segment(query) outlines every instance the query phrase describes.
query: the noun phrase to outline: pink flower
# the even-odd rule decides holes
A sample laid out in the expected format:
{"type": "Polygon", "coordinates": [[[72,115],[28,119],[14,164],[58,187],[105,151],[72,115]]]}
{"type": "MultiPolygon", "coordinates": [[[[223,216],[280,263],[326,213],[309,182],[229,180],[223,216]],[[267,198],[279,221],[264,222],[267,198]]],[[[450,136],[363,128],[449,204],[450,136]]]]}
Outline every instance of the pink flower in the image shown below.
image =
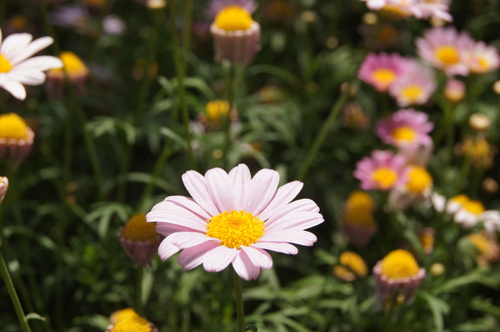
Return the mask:
{"type": "Polygon", "coordinates": [[[424,104],[428,101],[436,89],[433,72],[428,68],[421,65],[416,62],[412,62],[394,84],[390,87],[389,94],[396,99],[397,104],[401,107],[424,104]]]}
{"type": "Polygon", "coordinates": [[[419,0],[409,8],[415,17],[420,19],[434,17],[442,20],[447,22],[451,22],[453,20],[451,15],[449,14],[449,10],[450,0],[419,0]]]}
{"type": "Polygon", "coordinates": [[[497,69],[499,67],[500,61],[498,51],[495,47],[489,46],[482,42],[477,42],[470,48],[466,54],[467,59],[468,59],[467,63],[471,72],[477,74],[483,74],[490,71],[497,69]]]}
{"type": "Polygon", "coordinates": [[[222,10],[227,7],[231,6],[235,6],[240,7],[246,10],[250,14],[254,13],[257,7],[257,3],[253,0],[212,0],[209,5],[207,10],[207,14],[212,18],[213,18],[222,10]]]}
{"type": "Polygon", "coordinates": [[[396,53],[390,54],[384,53],[378,54],[370,53],[365,58],[358,72],[358,77],[365,82],[371,85],[376,89],[381,92],[387,91],[398,78],[403,73],[409,62],[409,60],[396,53]]]}
{"type": "Polygon", "coordinates": [[[414,146],[423,145],[428,145],[432,144],[432,140],[429,134],[432,130],[434,126],[432,122],[430,122],[426,113],[416,111],[413,109],[401,109],[388,118],[383,120],[379,121],[376,127],[376,134],[386,143],[398,147],[414,146]]]}
{"type": "Polygon", "coordinates": [[[390,151],[374,150],[370,157],[365,157],[356,164],[356,169],[354,172],[354,176],[361,181],[361,188],[365,190],[376,189],[387,191],[391,189],[397,185],[402,184],[407,180],[407,173],[406,160],[402,155],[394,154],[390,151]]]}
{"type": "Polygon", "coordinates": [[[264,168],[252,178],[247,165],[240,164],[228,173],[217,167],[206,172],[204,176],[195,171],[188,171],[182,177],[184,185],[192,197],[170,196],[153,207],[147,215],[148,222],[157,222],[157,232],[165,236],[158,250],[159,255],[164,261],[181,250],[178,261],[185,270],[190,270],[202,264],[205,270],[211,272],[221,271],[231,264],[239,276],[246,280],[257,279],[261,269],[269,269],[272,265],[272,258],[265,250],[275,251],[287,254],[297,254],[298,250],[293,244],[311,246],[317,239],[315,235],[304,230],[324,222],[318,207],[312,200],[302,199],[292,202],[303,186],[300,181],[293,181],[278,188],[279,180],[279,172],[264,168]]]}
{"type": "Polygon", "coordinates": [[[451,79],[446,82],[444,89],[444,95],[447,100],[452,103],[457,103],[461,101],[464,97],[465,96],[466,88],[465,83],[459,80],[455,79],[451,79]]]}
{"type": "Polygon", "coordinates": [[[452,27],[445,28],[437,27],[425,31],[423,38],[417,39],[416,43],[418,50],[418,54],[425,60],[433,66],[444,71],[447,75],[467,75],[469,72],[467,61],[467,52],[472,46],[474,42],[470,36],[466,32],[459,33],[452,27]]]}

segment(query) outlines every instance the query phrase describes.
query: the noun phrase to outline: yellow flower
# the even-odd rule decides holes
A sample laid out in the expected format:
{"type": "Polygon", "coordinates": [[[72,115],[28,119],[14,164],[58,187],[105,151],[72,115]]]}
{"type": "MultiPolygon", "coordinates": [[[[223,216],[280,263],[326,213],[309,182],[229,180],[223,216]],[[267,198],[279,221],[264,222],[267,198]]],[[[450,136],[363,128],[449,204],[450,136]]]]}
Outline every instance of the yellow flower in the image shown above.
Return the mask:
{"type": "Polygon", "coordinates": [[[402,280],[410,278],[416,276],[419,272],[419,267],[412,254],[405,250],[399,249],[393,251],[386,256],[382,261],[381,269],[382,275],[386,277],[391,280],[402,280]]]}
{"type": "Polygon", "coordinates": [[[348,281],[352,281],[358,277],[365,277],[368,270],[366,264],[362,258],[356,253],[350,251],[346,251],[341,254],[339,259],[340,265],[335,266],[333,272],[335,276],[341,279],[348,281]]]}

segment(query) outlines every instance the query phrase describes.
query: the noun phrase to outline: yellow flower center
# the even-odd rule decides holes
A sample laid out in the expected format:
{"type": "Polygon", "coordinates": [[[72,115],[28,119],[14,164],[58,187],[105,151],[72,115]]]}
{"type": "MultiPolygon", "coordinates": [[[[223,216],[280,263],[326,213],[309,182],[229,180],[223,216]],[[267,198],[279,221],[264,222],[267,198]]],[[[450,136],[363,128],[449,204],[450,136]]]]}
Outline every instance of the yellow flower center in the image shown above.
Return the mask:
{"type": "Polygon", "coordinates": [[[250,14],[244,9],[238,6],[228,6],[221,10],[217,15],[214,23],[217,28],[227,31],[237,31],[246,30],[250,28],[253,23],[253,20],[250,14]]]}
{"type": "Polygon", "coordinates": [[[460,62],[460,56],[458,51],[456,47],[454,46],[448,45],[444,45],[439,47],[435,50],[435,57],[445,66],[449,66],[454,65],[460,62]]]}
{"type": "Polygon", "coordinates": [[[454,202],[462,206],[466,203],[470,201],[470,200],[467,195],[462,194],[451,198],[450,201],[454,202]]]}
{"type": "Polygon", "coordinates": [[[111,332],[152,332],[153,330],[149,322],[140,316],[136,315],[137,316],[131,316],[117,322],[111,330],[111,332]]]}
{"type": "Polygon", "coordinates": [[[226,211],[208,220],[206,236],[222,240],[220,244],[230,248],[235,248],[240,249],[240,246],[249,246],[252,244],[257,243],[264,233],[264,222],[249,212],[232,210],[230,213],[226,211]]]}
{"type": "Polygon", "coordinates": [[[469,201],[463,204],[463,208],[467,211],[473,214],[478,215],[484,212],[485,211],[485,207],[484,206],[481,202],[477,201],[469,201]]]}
{"type": "Polygon", "coordinates": [[[393,186],[396,181],[397,181],[398,177],[396,173],[392,169],[384,167],[381,167],[376,170],[372,175],[372,179],[378,184],[381,189],[387,189],[393,186]]]}
{"type": "Polygon", "coordinates": [[[352,224],[360,226],[364,228],[373,229],[377,226],[376,225],[373,215],[373,213],[369,210],[361,208],[354,208],[350,209],[346,209],[343,214],[342,218],[344,222],[348,224],[352,224]]]}
{"type": "Polygon", "coordinates": [[[434,234],[430,232],[423,232],[419,235],[419,239],[424,251],[431,250],[432,250],[433,246],[434,246],[435,238],[434,234]]]}
{"type": "Polygon", "coordinates": [[[474,139],[469,139],[465,140],[463,144],[462,149],[465,155],[469,156],[470,158],[477,159],[486,158],[490,152],[490,146],[486,139],[482,138],[478,138],[474,139]]]}
{"type": "Polygon", "coordinates": [[[223,116],[228,114],[230,106],[228,101],[224,100],[216,100],[210,102],[206,104],[206,112],[208,120],[213,121],[217,121],[223,116]]]}
{"type": "Polygon", "coordinates": [[[391,133],[393,138],[399,141],[412,142],[414,141],[417,135],[415,130],[412,128],[408,126],[402,126],[397,128],[391,133]]]}
{"type": "Polygon", "coordinates": [[[362,258],[356,253],[350,251],[346,251],[341,254],[339,259],[340,265],[334,266],[334,275],[341,279],[349,281],[354,280],[356,276],[365,277],[368,270],[366,264],[362,258]],[[352,272],[354,270],[355,274],[352,272]]]}
{"type": "Polygon", "coordinates": [[[14,113],[9,113],[7,114],[0,115],[0,139],[9,140],[28,140],[30,131],[26,123],[21,117],[14,113]]]}
{"type": "Polygon", "coordinates": [[[409,181],[405,184],[409,191],[416,193],[423,193],[426,189],[432,185],[432,178],[426,169],[418,166],[413,166],[408,174],[409,181]]]}
{"type": "Polygon", "coordinates": [[[384,68],[382,68],[375,70],[372,74],[372,78],[378,82],[385,87],[389,86],[396,78],[396,73],[392,70],[384,68]]]}
{"type": "Polygon", "coordinates": [[[367,193],[363,191],[357,190],[353,192],[352,192],[347,200],[346,204],[347,208],[352,209],[365,209],[371,211],[375,210],[375,203],[371,196],[367,193]]]}
{"type": "Polygon", "coordinates": [[[140,242],[146,242],[155,243],[158,238],[158,234],[156,231],[156,227],[155,223],[147,222],[145,214],[137,214],[132,217],[127,223],[124,227],[121,232],[121,236],[126,239],[131,241],[140,242]]]}
{"type": "Polygon", "coordinates": [[[115,324],[125,319],[126,319],[137,316],[139,315],[131,308],[126,308],[115,312],[111,315],[110,320],[113,324],[115,324]]]}
{"type": "Polygon", "coordinates": [[[2,54],[0,54],[0,73],[8,73],[13,67],[9,60],[2,54]]]}
{"type": "Polygon", "coordinates": [[[487,58],[483,57],[484,56],[479,56],[477,60],[477,68],[473,68],[473,72],[477,73],[481,73],[486,71],[490,69],[490,63],[487,58]]]}
{"type": "Polygon", "coordinates": [[[489,242],[485,235],[479,234],[472,234],[468,236],[468,239],[471,243],[480,253],[484,255],[484,254],[488,253],[489,246],[489,242]]]}
{"type": "MultiPolygon", "coordinates": [[[[72,52],[62,52],[59,57],[63,63],[64,68],[70,77],[80,76],[84,76],[88,74],[88,69],[78,56],[72,52]]],[[[50,73],[63,76],[63,68],[54,68],[50,70],[50,73]]]]}
{"type": "Polygon", "coordinates": [[[404,87],[401,91],[401,96],[404,98],[409,100],[409,102],[413,103],[417,101],[424,91],[422,87],[419,85],[412,84],[414,85],[409,85],[404,87]]]}
{"type": "Polygon", "coordinates": [[[419,270],[419,267],[412,254],[405,250],[399,249],[393,251],[386,256],[382,261],[381,270],[383,275],[390,279],[395,280],[401,280],[412,277],[418,274],[419,270]]]}

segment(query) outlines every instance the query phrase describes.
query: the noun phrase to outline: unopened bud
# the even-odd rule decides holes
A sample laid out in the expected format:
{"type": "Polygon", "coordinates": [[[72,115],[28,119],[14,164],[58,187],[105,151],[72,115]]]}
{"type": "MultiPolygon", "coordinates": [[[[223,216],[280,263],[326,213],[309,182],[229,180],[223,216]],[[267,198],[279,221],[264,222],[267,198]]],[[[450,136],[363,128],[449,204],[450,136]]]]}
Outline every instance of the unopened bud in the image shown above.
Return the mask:
{"type": "Polygon", "coordinates": [[[483,132],[489,129],[491,122],[489,118],[485,115],[481,113],[475,113],[470,116],[469,120],[469,124],[472,129],[477,132],[483,132]]]}
{"type": "Polygon", "coordinates": [[[377,15],[373,13],[368,13],[364,15],[362,19],[365,24],[370,25],[374,25],[377,23],[378,19],[377,15]]]}
{"type": "Polygon", "coordinates": [[[443,264],[439,263],[435,263],[431,265],[430,269],[430,273],[434,276],[440,276],[444,274],[445,270],[445,268],[443,264]]]}
{"type": "Polygon", "coordinates": [[[482,189],[486,192],[492,194],[496,193],[498,191],[499,185],[497,181],[490,177],[489,177],[485,179],[484,180],[482,184],[482,189]]]}
{"type": "Polygon", "coordinates": [[[316,13],[312,11],[308,10],[303,12],[302,12],[301,16],[301,20],[305,23],[310,24],[314,23],[316,20],[316,13]]]}
{"type": "Polygon", "coordinates": [[[150,9],[161,9],[165,7],[167,3],[166,0],[148,0],[147,3],[147,7],[150,9]]]}
{"type": "Polygon", "coordinates": [[[464,98],[465,92],[465,86],[464,82],[454,79],[452,79],[447,81],[444,89],[444,93],[445,97],[449,102],[454,103],[458,103],[464,98]]]}

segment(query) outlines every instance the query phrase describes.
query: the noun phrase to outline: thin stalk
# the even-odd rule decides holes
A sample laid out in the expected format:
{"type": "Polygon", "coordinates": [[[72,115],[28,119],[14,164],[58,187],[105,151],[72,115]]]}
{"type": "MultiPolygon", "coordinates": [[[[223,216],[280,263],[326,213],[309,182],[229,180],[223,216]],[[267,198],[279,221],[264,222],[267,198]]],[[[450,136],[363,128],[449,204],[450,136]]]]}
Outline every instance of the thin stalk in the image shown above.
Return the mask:
{"type": "Polygon", "coordinates": [[[136,309],[138,313],[142,315],[143,313],[143,309],[142,296],[143,298],[142,289],[143,278],[144,272],[144,268],[140,266],[137,267],[136,294],[136,309]]]}
{"type": "MultiPolygon", "coordinates": [[[[443,167],[443,171],[446,172],[451,164],[453,157],[453,147],[455,132],[454,115],[453,113],[454,109],[450,103],[447,103],[444,109],[445,123],[444,121],[446,136],[446,148],[447,154],[446,156],[445,167],[443,167]]],[[[443,175],[442,178],[446,178],[443,175]]]]}
{"type": "Polygon", "coordinates": [[[7,267],[2,254],[0,250],[0,272],[6,284],[6,287],[17,315],[20,324],[24,332],[31,332],[30,328],[23,309],[11,278],[7,267]]]}
{"type": "Polygon", "coordinates": [[[297,178],[299,180],[303,180],[309,169],[321,146],[334,125],[337,118],[339,114],[341,109],[347,100],[349,96],[349,89],[345,89],[341,96],[337,100],[330,112],[328,116],[311,147],[308,152],[302,165],[298,173],[297,178]]]}
{"type": "Polygon", "coordinates": [[[242,285],[240,277],[239,277],[234,269],[233,270],[233,277],[235,289],[236,310],[237,314],[237,318],[238,332],[244,332],[245,330],[244,315],[244,306],[242,292],[242,285]]]}

